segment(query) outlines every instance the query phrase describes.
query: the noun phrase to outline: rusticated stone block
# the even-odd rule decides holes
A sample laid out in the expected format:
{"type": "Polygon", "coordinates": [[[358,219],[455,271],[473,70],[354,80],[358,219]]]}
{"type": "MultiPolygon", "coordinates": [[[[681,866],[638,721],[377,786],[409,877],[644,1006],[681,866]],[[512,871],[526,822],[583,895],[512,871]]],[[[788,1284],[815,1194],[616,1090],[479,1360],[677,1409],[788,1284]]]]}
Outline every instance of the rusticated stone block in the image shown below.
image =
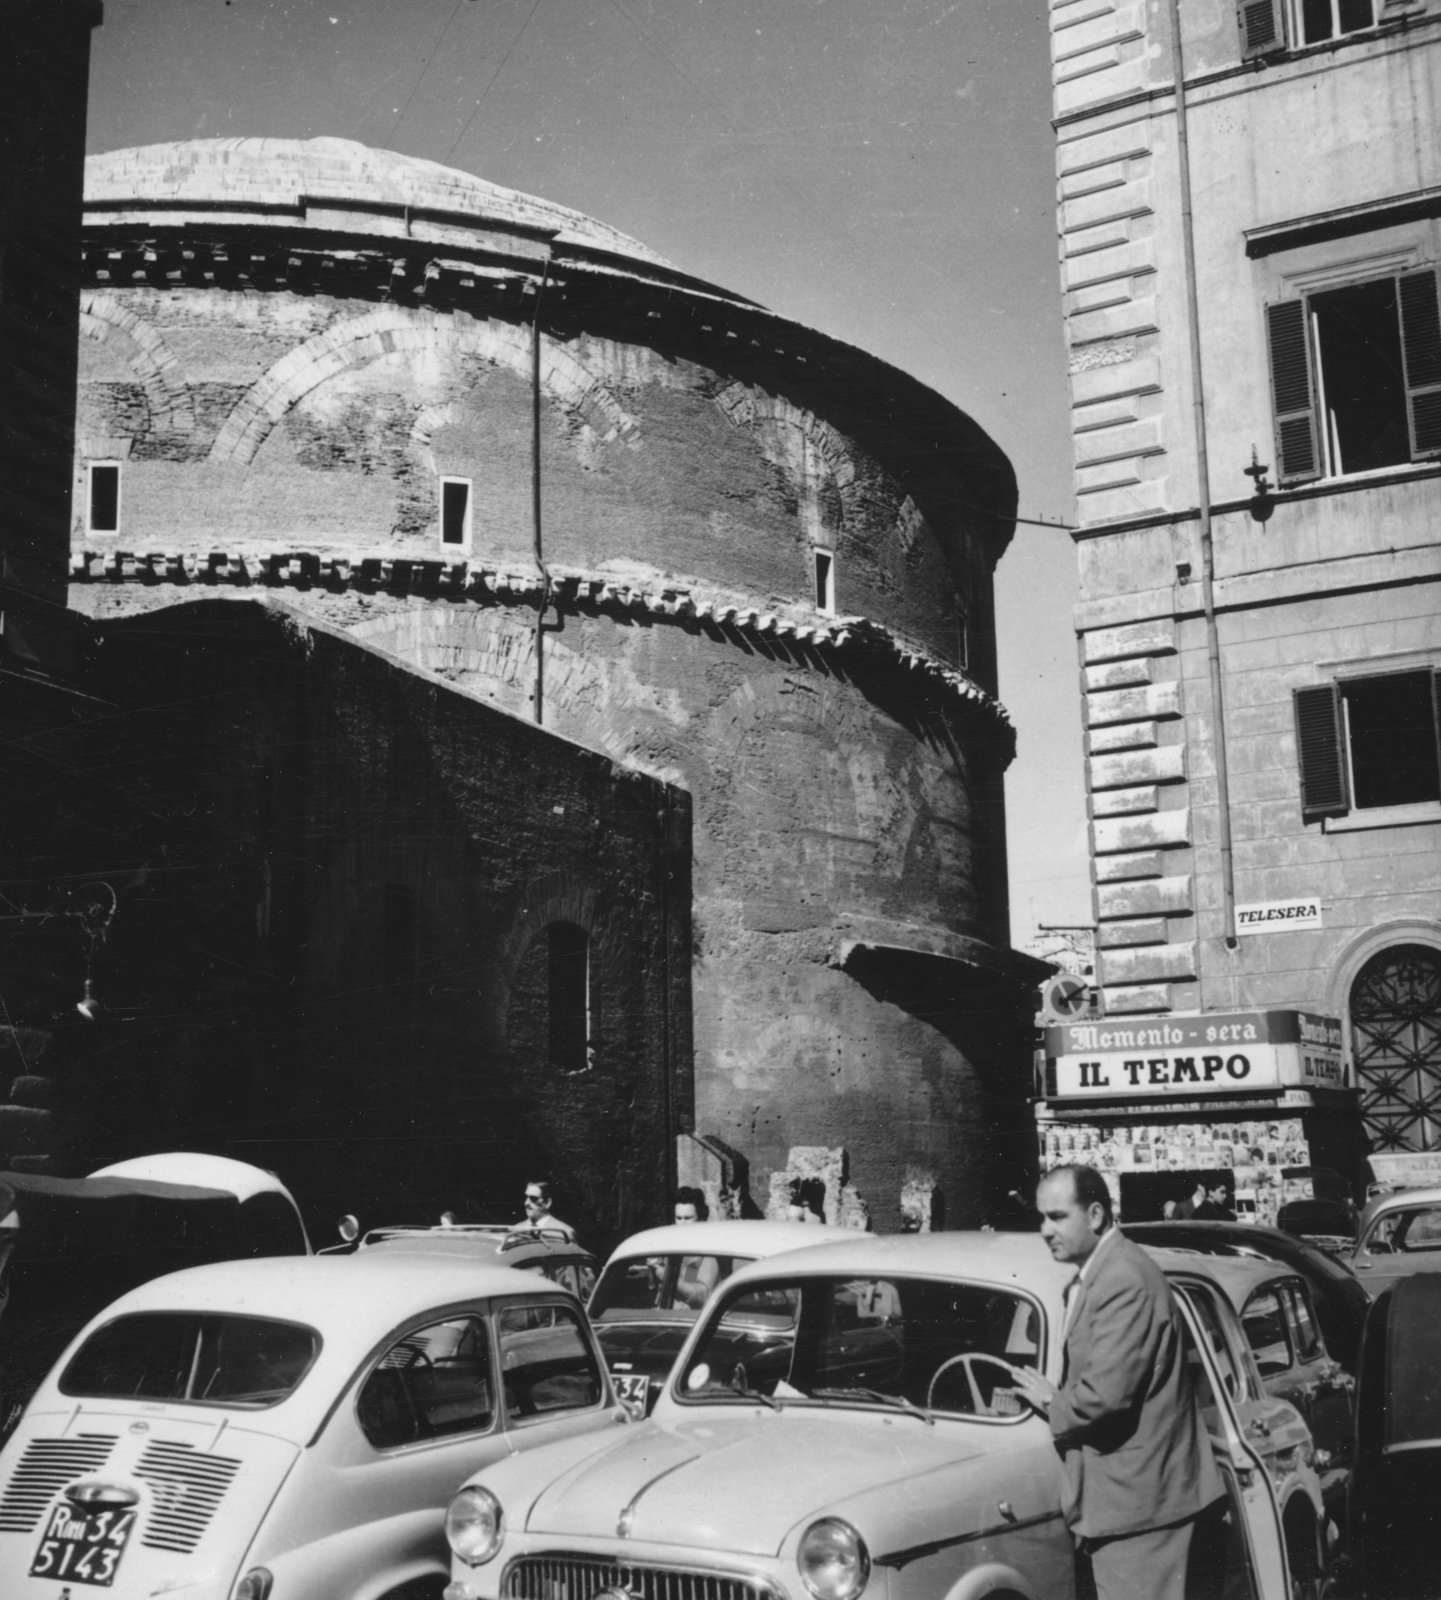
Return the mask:
{"type": "Polygon", "coordinates": [[[1097,955],[1102,982],[1108,989],[1112,985],[1130,985],[1174,979],[1190,978],[1196,976],[1196,946],[1194,941],[1137,949],[1104,951],[1097,955]]]}
{"type": "Polygon", "coordinates": [[[1127,851],[1137,851],[1183,845],[1190,843],[1190,816],[1188,808],[1139,817],[1116,817],[1096,820],[1092,824],[1093,852],[1098,855],[1127,851]]]}
{"type": "Polygon", "coordinates": [[[24,1074],[15,1078],[10,1093],[10,1103],[24,1107],[53,1108],[57,1101],[55,1080],[44,1075],[24,1074]]]}
{"type": "Polygon", "coordinates": [[[1089,735],[1089,750],[1092,755],[1113,751],[1151,746],[1157,743],[1156,723],[1150,721],[1131,724],[1121,724],[1093,730],[1089,735]]]}
{"type": "Polygon", "coordinates": [[[1095,874],[1097,884],[1159,877],[1164,876],[1167,870],[1167,857],[1159,849],[1130,854],[1102,857],[1095,860],[1095,874]]]}
{"type": "Polygon", "coordinates": [[[1165,984],[1107,988],[1105,992],[1105,1006],[1108,1015],[1163,1012],[1172,1009],[1171,988],[1165,984]]]}
{"type": "Polygon", "coordinates": [[[1101,926],[1096,931],[1096,943],[1098,948],[1114,948],[1131,946],[1165,944],[1168,935],[1166,918],[1161,917],[1134,920],[1101,926]]]}
{"type": "Polygon", "coordinates": [[[1088,725],[1095,726],[1141,720],[1179,717],[1182,713],[1180,683],[1171,681],[1142,687],[1104,691],[1087,696],[1088,725]]]}
{"type": "Polygon", "coordinates": [[[1086,668],[1084,673],[1086,689],[1091,692],[1119,688],[1134,685],[1143,685],[1152,683],[1152,669],[1150,660],[1142,658],[1114,662],[1086,668]]]}
{"type": "Polygon", "coordinates": [[[1111,790],[1092,796],[1093,813],[1098,817],[1156,811],[1159,802],[1157,788],[1153,785],[1111,790]]]}
{"type": "Polygon", "coordinates": [[[1186,751],[1184,745],[1169,745],[1148,750],[1092,756],[1088,764],[1092,791],[1142,784],[1172,783],[1186,780],[1186,751]]]}
{"type": "Polygon", "coordinates": [[[1188,874],[1137,881],[1099,885],[1096,892],[1098,916],[1101,920],[1188,913],[1192,910],[1192,877],[1188,874]]]}
{"type": "Polygon", "coordinates": [[[1175,652],[1175,621],[1170,618],[1159,618],[1112,628],[1096,629],[1083,635],[1084,660],[1088,665],[1133,656],[1170,654],[1175,652]]]}

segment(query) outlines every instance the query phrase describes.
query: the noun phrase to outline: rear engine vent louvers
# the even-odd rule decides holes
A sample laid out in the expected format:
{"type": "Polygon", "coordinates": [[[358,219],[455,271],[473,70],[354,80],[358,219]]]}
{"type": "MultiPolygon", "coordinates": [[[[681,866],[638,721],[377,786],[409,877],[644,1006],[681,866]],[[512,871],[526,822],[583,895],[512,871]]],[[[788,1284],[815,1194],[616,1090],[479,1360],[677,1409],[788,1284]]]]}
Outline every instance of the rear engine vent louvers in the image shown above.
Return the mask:
{"type": "Polygon", "coordinates": [[[34,1439],[27,1445],[0,1498],[0,1531],[25,1533],[33,1529],[56,1494],[73,1480],[97,1471],[104,1466],[116,1441],[116,1435],[83,1434],[71,1439],[34,1439]]]}
{"type": "Polygon", "coordinates": [[[149,1548],[188,1553],[196,1547],[239,1467],[240,1460],[203,1453],[184,1443],[154,1441],[147,1446],[134,1473],[150,1485],[152,1502],[140,1543],[149,1548]]]}

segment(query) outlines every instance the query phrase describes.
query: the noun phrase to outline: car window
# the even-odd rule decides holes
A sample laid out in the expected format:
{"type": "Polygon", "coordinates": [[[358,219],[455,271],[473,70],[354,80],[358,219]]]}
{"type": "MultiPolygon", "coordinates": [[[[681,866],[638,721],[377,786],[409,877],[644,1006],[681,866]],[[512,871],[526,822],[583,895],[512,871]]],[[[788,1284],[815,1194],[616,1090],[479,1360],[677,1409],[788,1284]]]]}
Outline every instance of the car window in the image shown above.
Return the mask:
{"type": "Polygon", "coordinates": [[[603,1273],[589,1309],[593,1320],[616,1314],[653,1310],[694,1312],[703,1306],[713,1288],[752,1258],[737,1256],[674,1253],[611,1262],[603,1273]]]}
{"type": "Polygon", "coordinates": [[[594,1406],[601,1401],[603,1388],[600,1371],[583,1331],[578,1310],[564,1305],[515,1306],[501,1311],[497,1320],[497,1337],[506,1415],[511,1421],[594,1406]]]}
{"type": "MultiPolygon", "coordinates": [[[[1178,1316],[1176,1320],[1187,1373],[1201,1411],[1204,1424],[1210,1437],[1221,1438],[1225,1435],[1221,1411],[1207,1367],[1197,1348],[1189,1326],[1184,1317],[1178,1316]]],[[[1218,1353],[1227,1349],[1224,1337],[1217,1338],[1219,1331],[1216,1308],[1210,1304],[1208,1293],[1195,1283],[1187,1282],[1184,1297],[1196,1311],[1208,1341],[1218,1353]]],[[[1230,1381],[1234,1382],[1234,1364],[1230,1381]]]]}
{"type": "Polygon", "coordinates": [[[1262,1377],[1274,1376],[1287,1371],[1292,1364],[1292,1353],[1286,1320],[1278,1295],[1274,1289],[1269,1288],[1255,1292],[1247,1302],[1242,1313],[1242,1324],[1262,1377]]]}
{"type": "Polygon", "coordinates": [[[678,1388],[679,1398],[694,1401],[754,1400],[755,1395],[793,1404],[890,1404],[970,1416],[1015,1418],[1030,1414],[1014,1388],[1014,1366],[1038,1367],[1043,1352],[1040,1308],[1024,1296],[990,1286],[921,1279],[810,1277],[746,1286],[723,1298],[694,1349],[678,1388]]]}
{"type": "Polygon", "coordinates": [[[487,1325],[481,1317],[463,1315],[408,1332],[381,1357],[363,1385],[357,1401],[357,1420],[370,1443],[379,1450],[458,1433],[484,1431],[495,1419],[487,1325]]]}
{"type": "Polygon", "coordinates": [[[263,1257],[307,1254],[306,1242],[299,1219],[293,1206],[282,1196],[273,1192],[261,1192],[243,1201],[239,1208],[239,1225],[241,1253],[253,1257],[263,1257]]]}
{"type": "Polygon", "coordinates": [[[1246,1399],[1248,1388],[1246,1371],[1238,1362],[1225,1332],[1224,1315],[1216,1299],[1216,1292],[1210,1286],[1187,1282],[1189,1300],[1194,1309],[1226,1391],[1232,1400],[1246,1399]]]}
{"type": "Polygon", "coordinates": [[[154,1312],[122,1317],[95,1331],[70,1360],[58,1384],[66,1395],[105,1398],[138,1398],[254,1408],[275,1404],[294,1390],[308,1372],[322,1344],[319,1332],[301,1325],[258,1318],[178,1312],[154,1312]]]}
{"type": "Polygon", "coordinates": [[[1378,1219],[1364,1247],[1375,1253],[1409,1253],[1441,1250],[1441,1207],[1432,1206],[1390,1212],[1378,1219]]]}
{"type": "Polygon", "coordinates": [[[1281,1292],[1290,1320],[1290,1329],[1299,1362],[1310,1362],[1325,1356],[1325,1348],[1313,1312],[1309,1292],[1302,1283],[1294,1281],[1282,1286],[1281,1292]]]}

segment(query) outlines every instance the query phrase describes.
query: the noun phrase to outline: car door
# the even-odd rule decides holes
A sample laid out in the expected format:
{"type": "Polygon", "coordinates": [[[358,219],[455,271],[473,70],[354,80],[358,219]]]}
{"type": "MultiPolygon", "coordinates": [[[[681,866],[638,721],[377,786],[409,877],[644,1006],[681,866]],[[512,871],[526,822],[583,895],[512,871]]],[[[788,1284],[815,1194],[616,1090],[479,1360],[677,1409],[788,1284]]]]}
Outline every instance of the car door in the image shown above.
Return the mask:
{"type": "Polygon", "coordinates": [[[502,1423],[510,1450],[516,1451],[627,1420],[613,1401],[605,1367],[584,1312],[573,1300],[528,1300],[495,1304],[495,1331],[502,1423]]]}
{"type": "Polygon", "coordinates": [[[1323,1490],[1328,1495],[1344,1486],[1350,1463],[1354,1412],[1354,1381],[1329,1354],[1319,1329],[1308,1287],[1299,1277],[1282,1282],[1277,1288],[1285,1312],[1296,1359],[1294,1393],[1284,1395],[1301,1410],[1312,1433],[1323,1490]]]}
{"type": "Polygon", "coordinates": [[[1225,1312],[1211,1285],[1168,1278],[1181,1314],[1186,1357],[1215,1459],[1226,1490],[1225,1498],[1200,1518],[1194,1538],[1191,1587],[1232,1600],[1268,1600],[1292,1593],[1281,1512],[1271,1475],[1241,1421],[1249,1397],[1245,1369],[1225,1321],[1225,1312]]]}
{"type": "Polygon", "coordinates": [[[492,1323],[487,1305],[439,1310],[398,1330],[363,1364],[277,1498],[248,1557],[248,1565],[263,1565],[273,1572],[277,1592],[306,1595],[306,1600],[361,1600],[385,1594],[411,1580],[448,1573],[450,1557],[443,1530],[444,1511],[456,1486],[472,1473],[511,1453],[500,1418],[492,1323]]]}

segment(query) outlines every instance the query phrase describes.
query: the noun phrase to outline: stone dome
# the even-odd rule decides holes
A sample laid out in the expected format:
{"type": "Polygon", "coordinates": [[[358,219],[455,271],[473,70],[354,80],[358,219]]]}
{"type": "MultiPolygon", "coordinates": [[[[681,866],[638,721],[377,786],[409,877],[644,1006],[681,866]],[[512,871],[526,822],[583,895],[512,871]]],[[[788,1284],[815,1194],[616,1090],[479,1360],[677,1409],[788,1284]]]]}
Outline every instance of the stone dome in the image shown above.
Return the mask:
{"type": "Polygon", "coordinates": [[[660,255],[618,230],[564,206],[491,183],[466,172],[392,151],[372,149],[352,140],[329,137],[300,140],[252,137],[189,140],[120,149],[86,158],[86,210],[148,211],[158,207],[184,215],[188,212],[245,211],[257,222],[268,212],[282,213],[292,225],[297,215],[322,227],[332,227],[337,213],[365,212],[367,232],[387,232],[407,237],[415,218],[473,228],[495,226],[548,236],[565,247],[598,251],[661,267],[669,267],[660,255]]]}

